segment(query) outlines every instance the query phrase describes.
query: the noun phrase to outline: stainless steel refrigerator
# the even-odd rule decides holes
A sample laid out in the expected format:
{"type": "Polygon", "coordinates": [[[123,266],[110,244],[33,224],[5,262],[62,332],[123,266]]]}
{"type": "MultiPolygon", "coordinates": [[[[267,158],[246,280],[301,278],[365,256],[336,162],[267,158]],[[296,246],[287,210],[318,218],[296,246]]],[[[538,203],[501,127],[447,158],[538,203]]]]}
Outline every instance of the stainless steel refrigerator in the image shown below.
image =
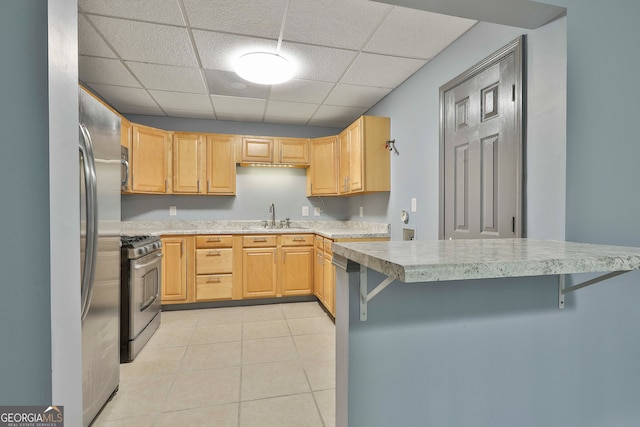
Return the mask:
{"type": "Polygon", "coordinates": [[[119,313],[120,291],[120,190],[121,186],[120,147],[120,118],[81,88],[79,92],[79,119],[81,238],[81,275],[83,390],[83,425],[88,426],[106,403],[117,390],[119,383],[119,313]]]}

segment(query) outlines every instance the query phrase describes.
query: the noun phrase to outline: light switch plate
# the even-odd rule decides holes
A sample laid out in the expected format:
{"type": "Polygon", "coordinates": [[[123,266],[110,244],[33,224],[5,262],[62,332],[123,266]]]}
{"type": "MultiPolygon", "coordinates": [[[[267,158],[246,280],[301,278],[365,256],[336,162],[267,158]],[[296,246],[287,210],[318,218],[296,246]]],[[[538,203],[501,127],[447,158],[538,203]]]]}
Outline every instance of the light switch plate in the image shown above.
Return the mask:
{"type": "Polygon", "coordinates": [[[169,215],[172,216],[176,216],[177,214],[177,210],[176,206],[170,206],[169,209],[169,215]]]}
{"type": "Polygon", "coordinates": [[[417,212],[417,200],[416,198],[412,198],[411,201],[411,212],[417,212]]]}
{"type": "Polygon", "coordinates": [[[320,216],[320,215],[322,211],[320,207],[314,207],[314,216],[320,216]]]}
{"type": "Polygon", "coordinates": [[[305,205],[306,206],[302,206],[302,216],[305,217],[309,216],[309,207],[305,205]]]}
{"type": "Polygon", "coordinates": [[[364,208],[365,207],[361,206],[359,208],[359,216],[362,217],[364,216],[364,208]]]}

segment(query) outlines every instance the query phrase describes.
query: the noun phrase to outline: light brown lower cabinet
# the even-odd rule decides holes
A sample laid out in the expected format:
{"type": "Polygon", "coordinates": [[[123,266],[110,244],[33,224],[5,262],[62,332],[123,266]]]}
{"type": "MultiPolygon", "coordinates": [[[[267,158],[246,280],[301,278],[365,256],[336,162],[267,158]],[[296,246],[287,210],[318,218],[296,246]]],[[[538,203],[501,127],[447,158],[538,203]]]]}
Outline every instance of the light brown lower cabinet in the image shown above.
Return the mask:
{"type": "Polygon", "coordinates": [[[162,268],[161,301],[166,304],[173,304],[189,302],[190,294],[188,291],[190,278],[189,259],[189,253],[193,248],[193,236],[164,236],[161,238],[162,244],[162,251],[163,255],[162,268]]]}
{"type": "Polygon", "coordinates": [[[331,314],[335,316],[335,268],[332,263],[331,239],[311,234],[234,235],[162,236],[163,249],[162,292],[162,304],[181,304],[198,302],[315,295],[331,314]]]}

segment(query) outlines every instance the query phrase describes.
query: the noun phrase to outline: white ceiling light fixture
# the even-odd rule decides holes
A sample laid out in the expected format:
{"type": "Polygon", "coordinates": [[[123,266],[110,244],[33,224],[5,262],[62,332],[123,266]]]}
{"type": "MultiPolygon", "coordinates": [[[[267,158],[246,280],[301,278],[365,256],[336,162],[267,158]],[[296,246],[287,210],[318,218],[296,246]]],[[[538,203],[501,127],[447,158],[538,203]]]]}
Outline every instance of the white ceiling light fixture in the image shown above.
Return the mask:
{"type": "Polygon", "coordinates": [[[270,85],[283,83],[291,79],[294,73],[294,68],[292,63],[282,56],[273,53],[263,52],[252,52],[242,56],[236,61],[235,68],[236,73],[242,78],[248,81],[259,84],[270,85]]]}
{"type": "Polygon", "coordinates": [[[275,53],[263,52],[252,52],[244,55],[237,59],[235,66],[236,73],[242,78],[254,83],[267,85],[271,85],[283,83],[291,79],[295,71],[294,65],[284,57],[279,54],[282,42],[286,19],[290,0],[286,0],[283,15],[279,36],[275,53]]]}

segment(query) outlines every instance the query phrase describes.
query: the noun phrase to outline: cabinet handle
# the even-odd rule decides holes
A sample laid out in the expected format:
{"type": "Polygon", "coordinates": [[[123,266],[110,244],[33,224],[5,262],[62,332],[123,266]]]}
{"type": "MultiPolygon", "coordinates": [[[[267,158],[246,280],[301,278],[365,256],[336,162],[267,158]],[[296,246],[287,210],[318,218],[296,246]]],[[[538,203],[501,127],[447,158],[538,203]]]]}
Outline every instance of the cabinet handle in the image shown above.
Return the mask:
{"type": "Polygon", "coordinates": [[[219,277],[215,277],[213,278],[208,278],[207,283],[217,283],[221,282],[221,279],[219,277]]]}
{"type": "Polygon", "coordinates": [[[253,241],[256,242],[265,242],[268,240],[265,238],[253,238],[253,241]]]}
{"type": "Polygon", "coordinates": [[[198,179],[197,186],[197,193],[200,193],[200,182],[198,179]]]}
{"type": "Polygon", "coordinates": [[[207,193],[210,193],[211,191],[210,186],[210,182],[211,181],[207,180],[207,193]]]}
{"type": "Polygon", "coordinates": [[[221,242],[221,239],[219,238],[207,238],[207,242],[221,242]]]}
{"type": "Polygon", "coordinates": [[[221,256],[221,252],[217,251],[209,251],[207,254],[207,256],[221,256]]]}
{"type": "Polygon", "coordinates": [[[295,237],[294,236],[293,241],[305,241],[305,238],[303,237],[295,237]]]}

